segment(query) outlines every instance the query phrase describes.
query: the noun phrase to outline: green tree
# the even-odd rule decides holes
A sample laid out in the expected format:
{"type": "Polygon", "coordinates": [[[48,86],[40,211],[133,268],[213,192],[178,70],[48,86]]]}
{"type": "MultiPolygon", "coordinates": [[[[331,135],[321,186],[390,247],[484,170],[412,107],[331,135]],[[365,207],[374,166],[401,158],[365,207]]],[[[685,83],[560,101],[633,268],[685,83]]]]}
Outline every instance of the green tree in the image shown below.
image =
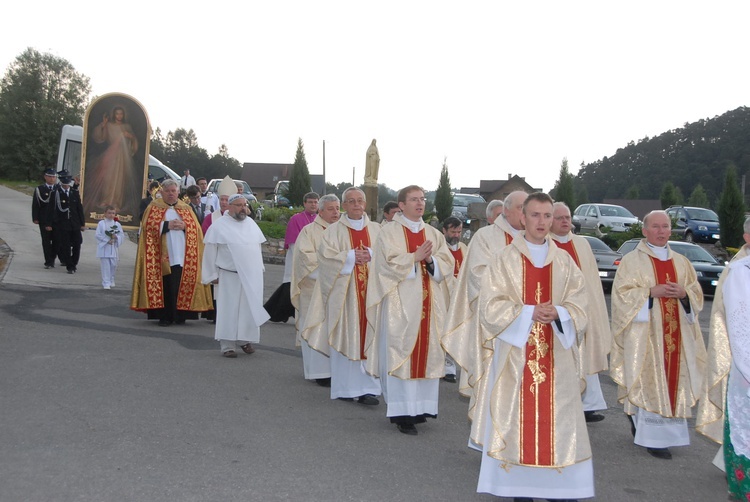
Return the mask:
{"type": "Polygon", "coordinates": [[[632,200],[636,200],[640,198],[640,193],[639,189],[637,185],[632,185],[628,190],[628,191],[625,196],[626,199],[632,200]]]}
{"type": "Polygon", "coordinates": [[[62,128],[64,124],[81,125],[91,90],[89,78],[75,70],[72,64],[66,60],[48,53],[41,53],[29,47],[9,66],[0,84],[0,177],[29,181],[39,178],[44,168],[54,166],[62,128]]]}
{"type": "Polygon", "coordinates": [[[209,158],[207,151],[199,146],[197,137],[193,129],[187,130],[183,128],[178,128],[174,132],[170,131],[167,135],[165,146],[165,158],[164,162],[181,175],[185,169],[190,169],[193,176],[196,177],[204,174],[208,168],[209,158]]]}
{"type": "Polygon", "coordinates": [[[709,203],[708,196],[703,186],[699,183],[694,189],[690,196],[688,201],[688,205],[695,207],[709,208],[709,203]]]}
{"type": "Polygon", "coordinates": [[[665,209],[673,205],[680,204],[681,202],[681,194],[670,180],[664,184],[660,196],[660,200],[662,209],[665,209]]]}
{"type": "Polygon", "coordinates": [[[441,222],[452,215],[453,198],[447,164],[447,159],[444,159],[442,166],[439,182],[434,201],[437,218],[441,222]]]}
{"type": "MultiPolygon", "coordinates": [[[[580,205],[581,204],[585,204],[589,202],[588,191],[588,189],[584,186],[580,186],[577,191],[576,194],[577,203],[580,205]]],[[[570,209],[573,210],[573,208],[570,209]]]]}
{"type": "Polygon", "coordinates": [[[742,194],[739,188],[736,176],[735,165],[730,165],[727,170],[725,179],[724,188],[719,201],[717,213],[719,217],[720,233],[720,241],[724,247],[740,247],[743,242],[743,227],[745,216],[745,206],[742,194]]]}
{"type": "Polygon", "coordinates": [[[311,180],[305,156],[303,141],[299,138],[293,167],[289,182],[289,187],[287,196],[291,204],[295,206],[301,206],[303,202],[303,196],[311,190],[311,180]]]}
{"type": "Polygon", "coordinates": [[[242,165],[237,159],[233,158],[229,155],[227,146],[223,143],[219,149],[218,153],[211,157],[208,162],[208,166],[205,172],[200,173],[210,180],[214,178],[223,178],[228,175],[234,179],[241,179],[242,165]]]}
{"type": "Polygon", "coordinates": [[[555,201],[563,202],[573,211],[576,207],[576,201],[573,177],[569,171],[568,162],[567,158],[563,158],[561,165],[557,182],[551,193],[555,201]]]}

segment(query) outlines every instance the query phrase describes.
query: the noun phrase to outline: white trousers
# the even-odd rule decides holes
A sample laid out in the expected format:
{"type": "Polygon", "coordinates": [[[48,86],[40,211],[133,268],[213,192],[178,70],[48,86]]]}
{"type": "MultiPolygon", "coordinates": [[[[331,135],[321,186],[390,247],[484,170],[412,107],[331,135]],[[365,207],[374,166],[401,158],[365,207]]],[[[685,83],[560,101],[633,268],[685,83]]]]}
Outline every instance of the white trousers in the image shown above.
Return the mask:
{"type": "Polygon", "coordinates": [[[379,396],[381,392],[380,380],[366,373],[363,360],[351,360],[331,347],[329,349],[330,358],[331,382],[331,399],[344,398],[356,398],[368,394],[375,396],[379,396]]]}
{"type": "Polygon", "coordinates": [[[102,286],[107,287],[114,286],[115,282],[115,274],[118,264],[118,258],[100,258],[101,271],[102,281],[102,286]]]}

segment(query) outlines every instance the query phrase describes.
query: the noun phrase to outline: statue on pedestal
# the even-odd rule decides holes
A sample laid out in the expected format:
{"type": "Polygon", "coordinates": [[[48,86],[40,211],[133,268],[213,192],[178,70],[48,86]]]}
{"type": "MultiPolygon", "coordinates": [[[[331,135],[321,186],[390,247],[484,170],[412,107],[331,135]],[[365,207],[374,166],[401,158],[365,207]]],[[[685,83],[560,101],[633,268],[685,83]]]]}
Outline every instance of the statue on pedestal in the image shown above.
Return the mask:
{"type": "Polygon", "coordinates": [[[366,159],[364,181],[364,186],[377,186],[377,182],[380,158],[377,146],[376,145],[376,139],[373,139],[371,144],[368,148],[366,154],[366,159]]]}

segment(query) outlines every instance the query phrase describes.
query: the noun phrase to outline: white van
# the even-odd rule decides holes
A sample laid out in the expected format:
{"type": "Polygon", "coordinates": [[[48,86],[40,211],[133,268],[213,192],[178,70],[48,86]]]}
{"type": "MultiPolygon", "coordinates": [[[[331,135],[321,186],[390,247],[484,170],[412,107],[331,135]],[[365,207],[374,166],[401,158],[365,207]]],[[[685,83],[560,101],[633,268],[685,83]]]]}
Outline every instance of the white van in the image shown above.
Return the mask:
{"type": "MultiPolygon", "coordinates": [[[[75,125],[64,125],[62,130],[59,147],[57,163],[57,171],[67,170],[73,176],[79,175],[81,165],[82,149],[83,127],[75,125]]],[[[173,170],[151,155],[149,155],[149,177],[160,182],[169,178],[179,182],[181,178],[173,170]]]]}

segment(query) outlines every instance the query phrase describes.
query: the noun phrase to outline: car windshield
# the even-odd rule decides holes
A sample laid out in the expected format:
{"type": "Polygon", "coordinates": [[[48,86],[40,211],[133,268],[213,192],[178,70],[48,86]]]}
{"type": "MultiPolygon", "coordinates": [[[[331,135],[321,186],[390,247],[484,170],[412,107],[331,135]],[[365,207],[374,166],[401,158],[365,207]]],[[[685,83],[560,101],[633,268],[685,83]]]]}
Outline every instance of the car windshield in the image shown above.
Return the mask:
{"type": "Polygon", "coordinates": [[[626,254],[634,249],[637,245],[639,241],[640,240],[634,240],[632,241],[627,241],[621,245],[621,247],[617,251],[623,255],[626,254]]]}
{"type": "Polygon", "coordinates": [[[682,244],[670,242],[670,246],[672,250],[683,255],[692,262],[710,263],[714,264],[718,263],[714,257],[704,249],[701,247],[696,245],[682,244]]]}
{"type": "Polygon", "coordinates": [[[686,208],[687,215],[690,219],[711,222],[719,222],[718,215],[713,211],[708,209],[698,208],[686,208]]]}
{"type": "Polygon", "coordinates": [[[634,215],[629,211],[623,207],[619,206],[598,206],[600,212],[602,216],[619,217],[623,217],[634,218],[634,215]]]}
{"type": "Polygon", "coordinates": [[[467,206],[474,203],[482,203],[486,201],[482,197],[478,195],[460,194],[453,194],[453,206],[469,207],[467,206]]]}
{"type": "Polygon", "coordinates": [[[591,237],[585,237],[588,242],[593,250],[605,251],[612,252],[612,249],[607,246],[604,242],[597,238],[591,237]]]}

